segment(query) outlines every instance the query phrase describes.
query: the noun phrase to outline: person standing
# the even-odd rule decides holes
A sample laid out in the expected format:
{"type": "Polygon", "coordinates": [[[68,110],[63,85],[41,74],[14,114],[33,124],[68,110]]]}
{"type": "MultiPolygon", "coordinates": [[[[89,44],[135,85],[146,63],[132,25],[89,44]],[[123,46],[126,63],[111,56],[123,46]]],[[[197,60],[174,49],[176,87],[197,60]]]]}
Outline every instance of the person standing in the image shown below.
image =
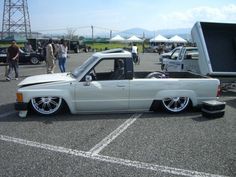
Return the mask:
{"type": "Polygon", "coordinates": [[[14,68],[15,74],[15,79],[18,80],[18,68],[19,52],[19,47],[17,45],[15,40],[13,40],[11,44],[12,45],[8,47],[7,54],[7,61],[9,65],[8,71],[7,73],[6,80],[10,81],[11,79],[11,75],[14,68]]]}
{"type": "Polygon", "coordinates": [[[54,55],[54,52],[53,43],[52,39],[49,39],[49,41],[46,47],[46,60],[47,70],[47,74],[51,74],[54,73],[55,65],[55,59],[56,59],[54,55]]]}
{"type": "Polygon", "coordinates": [[[135,43],[132,45],[131,53],[132,53],[133,62],[136,64],[138,61],[138,49],[135,43]]]}
{"type": "Polygon", "coordinates": [[[67,57],[67,52],[68,50],[67,45],[64,39],[61,39],[59,48],[58,57],[59,63],[59,67],[61,72],[65,72],[65,65],[67,57]]]}

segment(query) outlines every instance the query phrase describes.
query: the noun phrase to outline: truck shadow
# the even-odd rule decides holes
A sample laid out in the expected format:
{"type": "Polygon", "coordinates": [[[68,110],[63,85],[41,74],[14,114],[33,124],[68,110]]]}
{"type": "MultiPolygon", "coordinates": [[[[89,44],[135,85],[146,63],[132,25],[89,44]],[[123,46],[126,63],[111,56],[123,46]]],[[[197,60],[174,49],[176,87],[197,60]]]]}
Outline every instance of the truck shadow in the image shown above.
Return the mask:
{"type": "Polygon", "coordinates": [[[232,107],[232,108],[236,109],[236,98],[234,99],[228,100],[226,101],[228,106],[232,107]]]}
{"type": "MultiPolygon", "coordinates": [[[[9,103],[11,104],[1,105],[0,108],[0,122],[41,122],[45,124],[53,124],[53,122],[62,121],[83,121],[104,120],[119,119],[123,119],[125,120],[131,117],[134,113],[121,113],[115,114],[117,113],[97,114],[74,114],[74,115],[70,113],[66,110],[62,111],[58,114],[51,116],[42,116],[35,113],[31,111],[29,111],[27,117],[25,118],[21,118],[18,116],[18,112],[14,111],[14,103],[9,103]]],[[[138,119],[191,119],[200,122],[213,120],[206,118],[202,117],[200,109],[191,109],[182,113],[172,114],[171,114],[161,110],[160,112],[137,112],[137,114],[142,114],[140,118],[138,119]]]]}
{"type": "Polygon", "coordinates": [[[225,97],[236,97],[236,89],[234,90],[226,90],[222,92],[222,96],[225,97]]]}

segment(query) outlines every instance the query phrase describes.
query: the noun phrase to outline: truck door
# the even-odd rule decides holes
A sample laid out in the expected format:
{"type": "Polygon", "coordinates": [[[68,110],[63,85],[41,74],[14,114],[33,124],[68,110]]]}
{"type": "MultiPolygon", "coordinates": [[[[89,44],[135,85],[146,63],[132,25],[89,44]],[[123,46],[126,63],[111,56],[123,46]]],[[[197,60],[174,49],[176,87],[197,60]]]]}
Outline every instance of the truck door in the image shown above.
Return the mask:
{"type": "Polygon", "coordinates": [[[129,81],[125,75],[125,70],[124,59],[102,59],[99,63],[90,70],[78,84],[76,87],[76,106],[78,111],[85,111],[83,112],[91,111],[100,112],[115,111],[128,110],[129,94],[129,81]],[[88,82],[86,79],[87,76],[91,76],[92,80],[88,82]]]}
{"type": "Polygon", "coordinates": [[[176,49],[178,50],[174,51],[170,57],[170,59],[166,60],[165,67],[166,70],[169,71],[180,71],[181,69],[181,62],[180,57],[182,50],[183,49],[176,49]]]}
{"type": "Polygon", "coordinates": [[[199,54],[197,48],[189,48],[191,49],[186,49],[185,53],[184,54],[182,63],[181,68],[182,71],[188,71],[196,73],[200,73],[199,65],[198,64],[199,54]]]}

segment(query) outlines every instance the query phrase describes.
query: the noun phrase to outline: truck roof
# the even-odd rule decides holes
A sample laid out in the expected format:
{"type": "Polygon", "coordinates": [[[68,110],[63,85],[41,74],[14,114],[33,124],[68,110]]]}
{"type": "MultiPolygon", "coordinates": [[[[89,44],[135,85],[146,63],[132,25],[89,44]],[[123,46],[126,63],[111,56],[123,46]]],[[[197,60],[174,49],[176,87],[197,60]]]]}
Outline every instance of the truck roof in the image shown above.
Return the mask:
{"type": "Polygon", "coordinates": [[[107,58],[116,57],[129,58],[132,56],[131,53],[123,49],[119,48],[116,49],[112,49],[100,52],[97,52],[92,55],[100,58],[102,58],[100,57],[107,58]]]}

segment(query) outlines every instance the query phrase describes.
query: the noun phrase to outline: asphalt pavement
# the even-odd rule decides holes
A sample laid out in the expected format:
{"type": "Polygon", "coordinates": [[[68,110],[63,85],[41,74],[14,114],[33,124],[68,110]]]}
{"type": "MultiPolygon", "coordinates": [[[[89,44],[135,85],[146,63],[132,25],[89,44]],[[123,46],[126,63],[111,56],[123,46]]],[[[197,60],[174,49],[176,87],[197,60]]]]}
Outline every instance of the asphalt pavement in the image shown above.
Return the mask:
{"type": "MultiPolygon", "coordinates": [[[[21,65],[19,69],[20,76],[18,81],[14,80],[7,82],[4,76],[4,67],[0,67],[0,157],[0,176],[51,176],[77,176],[94,177],[100,176],[104,177],[131,176],[147,177],[156,176],[197,176],[201,177],[210,176],[236,176],[236,123],[235,119],[236,103],[236,90],[230,90],[222,94],[221,100],[226,102],[226,110],[223,118],[210,119],[202,117],[200,110],[196,109],[178,114],[169,114],[162,111],[156,113],[152,113],[112,114],[98,114],[72,115],[67,112],[55,116],[43,117],[32,113],[25,119],[20,119],[14,109],[15,95],[18,83],[28,76],[46,73],[46,67],[44,62],[39,65],[21,65]]],[[[141,60],[140,65],[135,65],[135,70],[148,70],[153,71],[160,70],[160,66],[158,62],[158,54],[140,54],[141,60]]],[[[71,54],[67,62],[67,71],[71,71],[77,66],[81,65],[92,53],[81,53],[77,54],[71,54]]],[[[59,72],[58,65],[55,72],[59,72]]]]}

